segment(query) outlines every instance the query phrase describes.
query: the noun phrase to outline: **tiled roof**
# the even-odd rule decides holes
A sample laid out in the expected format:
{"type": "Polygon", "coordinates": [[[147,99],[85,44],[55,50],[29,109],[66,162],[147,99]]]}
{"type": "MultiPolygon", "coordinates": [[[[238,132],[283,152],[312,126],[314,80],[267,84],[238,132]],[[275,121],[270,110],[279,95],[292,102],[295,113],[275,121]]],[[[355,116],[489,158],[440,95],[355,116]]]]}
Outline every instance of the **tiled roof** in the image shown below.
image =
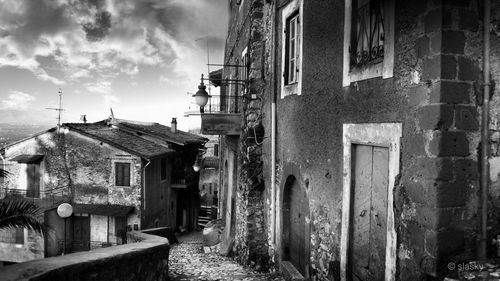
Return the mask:
{"type": "Polygon", "coordinates": [[[176,133],[172,133],[170,127],[157,123],[136,122],[134,121],[119,119],[113,119],[112,123],[120,128],[142,132],[142,133],[174,143],[182,145],[191,144],[202,144],[207,143],[208,139],[195,134],[185,132],[177,129],[176,133]]]}
{"type": "Polygon", "coordinates": [[[94,123],[69,123],[63,124],[63,126],[87,136],[96,139],[143,158],[148,159],[176,151],[168,147],[166,144],[162,145],[146,139],[140,136],[107,124],[106,120],[94,123]]]}

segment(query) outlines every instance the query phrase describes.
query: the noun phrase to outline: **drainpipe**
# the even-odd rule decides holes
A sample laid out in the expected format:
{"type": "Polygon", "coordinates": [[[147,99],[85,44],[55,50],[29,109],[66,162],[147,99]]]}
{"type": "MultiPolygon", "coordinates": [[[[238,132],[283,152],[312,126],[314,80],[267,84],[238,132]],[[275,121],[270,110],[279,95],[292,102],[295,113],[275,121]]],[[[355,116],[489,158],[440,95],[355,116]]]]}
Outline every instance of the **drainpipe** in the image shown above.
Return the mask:
{"type": "Polygon", "coordinates": [[[484,260],[487,258],[487,234],[488,192],[489,170],[489,154],[488,152],[489,136],[488,132],[489,128],[489,111],[490,77],[490,63],[489,59],[490,47],[490,0],[485,0],[484,7],[484,61],[483,59],[484,67],[484,86],[483,101],[481,135],[481,213],[481,237],[479,251],[479,259],[484,260]]]}
{"type": "MultiPolygon", "coordinates": [[[[146,209],[146,168],[151,162],[150,160],[146,160],[148,161],[144,167],[143,168],[142,178],[143,186],[143,197],[144,195],[143,202],[143,208],[144,212],[146,209]]],[[[142,217],[142,214],[141,215],[142,217]]]]}
{"type": "Polygon", "coordinates": [[[276,143],[276,105],[277,85],[276,62],[275,58],[277,57],[276,38],[277,31],[278,25],[276,24],[276,20],[278,15],[277,2],[274,0],[273,5],[274,22],[273,23],[274,27],[272,30],[272,41],[274,52],[272,67],[272,73],[274,74],[272,78],[272,86],[273,90],[271,93],[271,219],[272,237],[271,237],[273,248],[275,248],[276,242],[276,217],[278,212],[276,210],[276,143]]]}

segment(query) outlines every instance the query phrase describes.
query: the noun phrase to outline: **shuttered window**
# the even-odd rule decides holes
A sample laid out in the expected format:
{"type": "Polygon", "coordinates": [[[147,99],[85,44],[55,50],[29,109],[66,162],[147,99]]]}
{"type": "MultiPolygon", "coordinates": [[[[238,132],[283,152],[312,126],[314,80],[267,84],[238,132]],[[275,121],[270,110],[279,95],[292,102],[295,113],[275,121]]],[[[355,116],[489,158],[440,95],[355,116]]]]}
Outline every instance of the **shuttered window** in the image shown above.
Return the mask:
{"type": "Polygon", "coordinates": [[[115,185],[118,186],[130,186],[130,163],[115,163],[115,185]]]}
{"type": "Polygon", "coordinates": [[[299,15],[298,10],[288,18],[286,22],[286,27],[285,31],[286,35],[285,58],[285,71],[284,75],[285,81],[285,85],[292,84],[298,82],[298,74],[300,66],[298,63],[300,51],[299,48],[300,33],[299,22],[299,15]]]}

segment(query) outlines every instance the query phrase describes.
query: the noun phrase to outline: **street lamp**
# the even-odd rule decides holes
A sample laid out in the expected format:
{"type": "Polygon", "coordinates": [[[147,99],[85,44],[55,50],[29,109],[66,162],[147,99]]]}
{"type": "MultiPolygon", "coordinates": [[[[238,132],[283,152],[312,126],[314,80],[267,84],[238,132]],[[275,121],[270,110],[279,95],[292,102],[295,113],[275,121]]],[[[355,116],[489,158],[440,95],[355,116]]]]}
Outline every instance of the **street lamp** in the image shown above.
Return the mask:
{"type": "Polygon", "coordinates": [[[70,204],[66,203],[63,203],[59,205],[57,209],[57,213],[59,216],[60,217],[64,219],[64,242],[63,255],[66,254],[66,228],[67,218],[71,216],[73,212],[73,208],[70,204]]]}
{"type": "Polygon", "coordinates": [[[204,78],[202,73],[201,78],[201,82],[197,89],[199,89],[193,97],[195,97],[195,101],[196,103],[200,108],[200,113],[204,113],[204,107],[208,102],[208,100],[211,96],[205,91],[206,87],[203,82],[204,78]]]}

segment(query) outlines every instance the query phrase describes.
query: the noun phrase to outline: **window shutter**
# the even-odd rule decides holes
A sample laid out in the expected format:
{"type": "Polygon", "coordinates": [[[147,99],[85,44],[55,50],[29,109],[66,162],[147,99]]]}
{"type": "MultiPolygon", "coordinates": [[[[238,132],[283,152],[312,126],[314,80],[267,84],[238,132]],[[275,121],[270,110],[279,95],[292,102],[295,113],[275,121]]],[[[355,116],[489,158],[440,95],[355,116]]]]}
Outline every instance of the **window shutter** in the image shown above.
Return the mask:
{"type": "Polygon", "coordinates": [[[124,179],[123,186],[130,186],[130,164],[126,163],[127,164],[123,164],[124,168],[124,179]]]}
{"type": "Polygon", "coordinates": [[[123,176],[123,171],[122,166],[118,163],[116,163],[115,166],[115,185],[117,186],[121,186],[122,184],[121,180],[123,176]]]}
{"type": "Polygon", "coordinates": [[[115,163],[115,185],[118,186],[130,186],[130,163],[115,163]]]}

